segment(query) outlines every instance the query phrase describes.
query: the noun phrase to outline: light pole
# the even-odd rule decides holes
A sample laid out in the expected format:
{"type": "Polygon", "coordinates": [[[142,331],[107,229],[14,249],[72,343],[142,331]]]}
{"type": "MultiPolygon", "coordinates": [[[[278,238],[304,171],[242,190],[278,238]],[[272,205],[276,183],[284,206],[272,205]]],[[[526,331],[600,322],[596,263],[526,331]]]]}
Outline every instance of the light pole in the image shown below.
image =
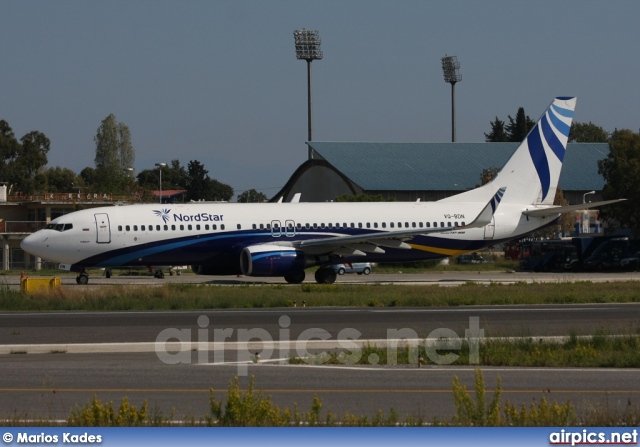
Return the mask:
{"type": "MultiPolygon", "coordinates": [[[[294,36],[296,55],[297,59],[307,61],[307,77],[308,109],[308,141],[313,141],[312,128],[312,105],[311,82],[311,62],[314,60],[319,60],[323,58],[323,54],[320,48],[321,41],[319,37],[319,32],[303,29],[294,31],[294,36]]],[[[309,146],[308,153],[308,158],[313,159],[313,150],[309,146]]]]}
{"type": "Polygon", "coordinates": [[[155,165],[159,170],[159,195],[160,203],[162,203],[162,168],[166,167],[168,165],[165,163],[155,163],[155,165]]]}
{"type": "Polygon", "coordinates": [[[592,192],[588,192],[583,195],[583,204],[587,203],[586,202],[586,196],[589,195],[595,194],[595,191],[590,191],[592,192]]]}
{"type": "Polygon", "coordinates": [[[442,67],[444,75],[445,82],[450,83],[452,87],[452,142],[456,142],[455,110],[455,84],[463,79],[462,78],[458,71],[460,66],[456,56],[445,56],[446,57],[441,58],[442,67]]]}

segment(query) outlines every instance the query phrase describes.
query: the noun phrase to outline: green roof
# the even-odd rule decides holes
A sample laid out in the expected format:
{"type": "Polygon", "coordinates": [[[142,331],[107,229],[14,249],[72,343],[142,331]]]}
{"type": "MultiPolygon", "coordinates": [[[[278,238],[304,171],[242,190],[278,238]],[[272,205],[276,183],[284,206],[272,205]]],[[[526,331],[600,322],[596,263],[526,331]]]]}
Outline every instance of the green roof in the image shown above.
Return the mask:
{"type": "MultiPolygon", "coordinates": [[[[516,149],[520,143],[377,143],[355,142],[308,142],[315,152],[365,191],[420,190],[444,190],[448,191],[467,190],[478,186],[483,169],[494,167],[501,168],[516,149]]],[[[567,150],[559,184],[563,190],[601,190],[606,182],[598,173],[598,161],[606,158],[609,152],[608,143],[569,143],[567,150]]]]}

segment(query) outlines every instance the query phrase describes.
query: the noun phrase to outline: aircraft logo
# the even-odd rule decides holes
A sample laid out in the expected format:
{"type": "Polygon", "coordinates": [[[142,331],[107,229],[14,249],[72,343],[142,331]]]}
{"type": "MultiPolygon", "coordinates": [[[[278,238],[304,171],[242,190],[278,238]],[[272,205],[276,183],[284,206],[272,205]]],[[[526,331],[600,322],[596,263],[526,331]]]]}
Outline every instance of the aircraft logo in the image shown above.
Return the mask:
{"type": "Polygon", "coordinates": [[[167,223],[169,220],[169,214],[171,210],[169,209],[162,209],[160,210],[153,210],[153,211],[155,214],[163,219],[164,223],[167,223]]]}

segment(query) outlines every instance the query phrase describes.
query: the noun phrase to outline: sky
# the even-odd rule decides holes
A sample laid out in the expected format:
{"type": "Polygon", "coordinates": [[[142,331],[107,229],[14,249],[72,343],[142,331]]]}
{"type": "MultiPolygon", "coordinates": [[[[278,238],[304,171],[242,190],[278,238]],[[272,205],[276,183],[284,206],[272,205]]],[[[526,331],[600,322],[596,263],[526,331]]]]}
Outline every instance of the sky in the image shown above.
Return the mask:
{"type": "Polygon", "coordinates": [[[416,142],[446,142],[451,140],[451,86],[444,82],[440,59],[446,55],[457,55],[463,80],[456,85],[457,142],[482,142],[496,116],[505,121],[521,107],[536,120],[555,96],[578,96],[575,121],[591,122],[609,131],[625,128],[640,131],[640,0],[547,0],[448,0],[331,0],[135,0],[0,1],[0,118],[8,122],[18,139],[32,130],[43,132],[51,141],[48,167],[66,167],[78,173],[87,166],[94,167],[96,131],[111,112],[130,129],[136,155],[134,172],[154,168],[154,163],[199,160],[212,178],[231,185],[237,193],[254,188],[272,198],[307,157],[307,63],[295,57],[293,30],[305,28],[319,31],[324,59],[312,62],[313,136],[315,141],[416,142]]]}

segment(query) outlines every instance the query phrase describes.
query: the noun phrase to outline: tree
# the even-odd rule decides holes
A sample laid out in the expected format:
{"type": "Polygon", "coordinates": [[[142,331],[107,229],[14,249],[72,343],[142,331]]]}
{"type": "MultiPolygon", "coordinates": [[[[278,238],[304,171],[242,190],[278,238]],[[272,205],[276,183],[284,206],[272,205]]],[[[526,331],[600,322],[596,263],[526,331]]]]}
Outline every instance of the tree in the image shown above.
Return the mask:
{"type": "Polygon", "coordinates": [[[497,176],[501,168],[495,167],[484,168],[483,170],[480,178],[481,182],[479,186],[483,185],[488,183],[497,176]]]}
{"type": "Polygon", "coordinates": [[[588,124],[576,122],[574,121],[571,126],[568,142],[585,143],[604,143],[609,142],[610,134],[601,127],[589,122],[588,124]]]}
{"type": "Polygon", "coordinates": [[[96,150],[95,163],[96,169],[95,188],[107,190],[118,193],[122,193],[127,184],[127,174],[123,169],[133,166],[135,159],[135,152],[132,146],[130,132],[127,126],[122,123],[117,122],[115,115],[109,114],[101,123],[94,138],[96,145],[96,150]]]}
{"type": "Polygon", "coordinates": [[[526,115],[523,107],[520,107],[517,112],[515,120],[509,115],[508,117],[509,123],[506,127],[506,132],[510,142],[522,142],[536,123],[530,117],[526,115]]]}
{"type": "Polygon", "coordinates": [[[76,189],[80,189],[84,186],[84,182],[81,176],[79,176],[73,171],[67,168],[55,167],[47,169],[44,173],[44,176],[48,192],[70,192],[76,189]]]}
{"type": "Polygon", "coordinates": [[[484,133],[486,142],[519,142],[523,141],[528,133],[536,123],[530,117],[526,115],[523,107],[520,107],[517,112],[515,119],[509,115],[508,118],[509,123],[505,127],[505,122],[500,120],[496,115],[496,120],[491,122],[491,133],[484,133]]]}
{"type": "Polygon", "coordinates": [[[242,203],[260,203],[268,201],[268,197],[264,193],[256,191],[255,189],[250,189],[238,195],[237,202],[242,203]]]}
{"type": "Polygon", "coordinates": [[[29,132],[18,141],[15,137],[11,128],[6,121],[0,119],[0,180],[8,183],[10,192],[15,191],[27,194],[35,193],[42,189],[42,179],[38,177],[41,169],[48,163],[47,155],[50,148],[50,141],[43,133],[36,131],[29,132]]]}
{"type": "Polygon", "coordinates": [[[188,175],[187,186],[189,198],[194,201],[205,200],[228,201],[233,197],[234,193],[233,189],[230,185],[224,184],[208,177],[208,172],[200,162],[196,160],[191,160],[188,165],[188,175]]]}
{"type": "Polygon", "coordinates": [[[159,188],[160,174],[160,169],[162,169],[162,186],[163,190],[176,189],[183,190],[187,189],[188,175],[184,167],[180,163],[178,159],[173,159],[169,165],[161,168],[141,170],[137,177],[138,184],[145,189],[150,190],[156,190],[159,188]]]}
{"type": "Polygon", "coordinates": [[[492,128],[491,132],[489,134],[485,133],[485,142],[508,142],[510,141],[505,129],[504,121],[499,120],[497,115],[495,121],[490,123],[492,128]]]}
{"type": "Polygon", "coordinates": [[[622,226],[632,229],[637,233],[640,229],[640,134],[626,129],[614,131],[609,142],[609,153],[606,159],[598,161],[598,171],[606,181],[603,191],[604,200],[623,198],[628,201],[604,207],[600,214],[600,218],[610,222],[615,221],[622,226]]]}

